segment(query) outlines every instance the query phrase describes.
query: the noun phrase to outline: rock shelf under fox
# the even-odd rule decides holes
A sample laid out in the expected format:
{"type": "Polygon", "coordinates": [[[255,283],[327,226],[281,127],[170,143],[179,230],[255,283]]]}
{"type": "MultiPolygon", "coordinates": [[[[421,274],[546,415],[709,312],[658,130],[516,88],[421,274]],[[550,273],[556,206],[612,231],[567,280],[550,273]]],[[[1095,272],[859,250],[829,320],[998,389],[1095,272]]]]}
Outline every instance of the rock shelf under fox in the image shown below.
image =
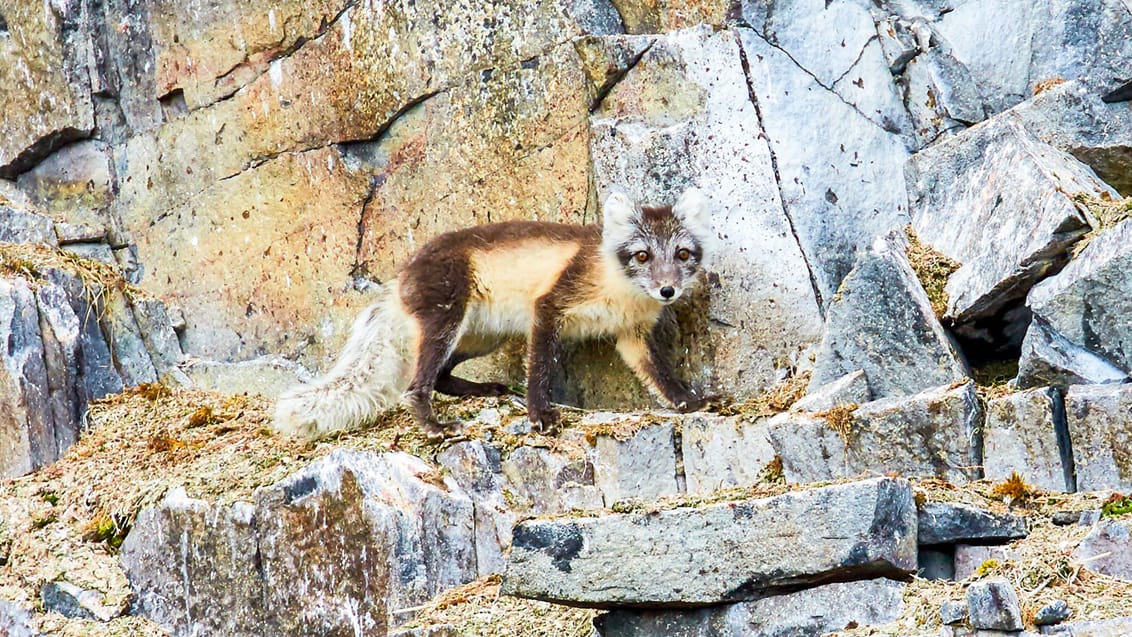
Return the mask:
{"type": "Polygon", "coordinates": [[[506,394],[507,388],[501,384],[472,382],[453,375],[453,369],[463,361],[491,353],[512,335],[528,335],[527,407],[530,420],[546,431],[555,430],[560,414],[551,404],[551,380],[561,340],[612,337],[621,356],[647,388],[674,408],[687,411],[703,407],[704,399],[677,377],[662,354],[656,329],[663,309],[701,282],[712,247],[707,200],[694,188],[684,192],[673,206],[641,207],[617,191],[604,201],[602,226],[519,221],[490,224],[442,234],[425,245],[359,317],[334,367],[319,381],[294,388],[279,399],[274,428],[286,434],[309,437],[357,429],[404,399],[418,425],[434,440],[456,430],[459,424],[438,422],[431,400],[433,390],[456,396],[506,394]]]}

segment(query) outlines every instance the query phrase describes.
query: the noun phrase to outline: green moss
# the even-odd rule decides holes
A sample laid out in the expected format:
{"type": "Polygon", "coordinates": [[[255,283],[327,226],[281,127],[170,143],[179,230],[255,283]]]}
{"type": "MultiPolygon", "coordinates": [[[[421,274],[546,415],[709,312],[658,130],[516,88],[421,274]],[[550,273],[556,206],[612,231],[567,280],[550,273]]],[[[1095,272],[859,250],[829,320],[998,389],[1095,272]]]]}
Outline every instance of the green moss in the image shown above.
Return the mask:
{"type": "Polygon", "coordinates": [[[1124,496],[1115,493],[1102,507],[1102,517],[1115,517],[1132,513],[1132,495],[1124,496]]]}

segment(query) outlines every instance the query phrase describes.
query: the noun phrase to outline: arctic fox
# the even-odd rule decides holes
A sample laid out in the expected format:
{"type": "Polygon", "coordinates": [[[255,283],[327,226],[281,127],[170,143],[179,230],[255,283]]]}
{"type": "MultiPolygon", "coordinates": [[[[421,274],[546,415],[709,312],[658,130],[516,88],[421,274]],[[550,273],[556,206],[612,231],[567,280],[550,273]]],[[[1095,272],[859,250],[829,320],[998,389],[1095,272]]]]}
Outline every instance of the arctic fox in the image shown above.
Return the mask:
{"type": "Polygon", "coordinates": [[[701,280],[711,249],[707,201],[697,188],[686,190],[673,206],[641,207],[618,191],[608,196],[603,205],[603,226],[518,221],[485,225],[442,234],[425,245],[354,323],[351,334],[336,364],[327,375],[313,384],[296,387],[279,399],[274,427],[282,433],[312,438],[360,427],[404,399],[417,423],[432,441],[458,430],[458,423],[439,423],[430,400],[433,390],[454,396],[506,394],[505,385],[470,382],[451,373],[461,362],[493,352],[511,335],[529,335],[526,404],[531,421],[547,433],[555,430],[560,415],[550,402],[551,382],[560,340],[613,337],[619,354],[650,391],[677,409],[691,411],[702,408],[705,400],[677,377],[662,355],[655,331],[663,308],[676,301],[701,280]]]}

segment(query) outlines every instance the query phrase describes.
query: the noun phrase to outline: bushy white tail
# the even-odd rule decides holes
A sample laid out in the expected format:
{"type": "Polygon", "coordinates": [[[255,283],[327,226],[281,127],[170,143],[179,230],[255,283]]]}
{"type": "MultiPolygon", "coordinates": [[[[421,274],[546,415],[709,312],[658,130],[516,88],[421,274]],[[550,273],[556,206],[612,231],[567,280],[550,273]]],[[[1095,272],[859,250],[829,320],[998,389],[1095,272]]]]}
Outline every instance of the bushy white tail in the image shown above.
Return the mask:
{"type": "Polygon", "coordinates": [[[409,382],[409,376],[415,364],[415,323],[401,308],[395,283],[381,292],[381,297],[364,311],[353,324],[351,334],[334,367],[323,377],[314,383],[297,387],[282,395],[277,403],[274,430],[287,435],[310,438],[317,438],[333,432],[357,429],[398,403],[409,382]]]}

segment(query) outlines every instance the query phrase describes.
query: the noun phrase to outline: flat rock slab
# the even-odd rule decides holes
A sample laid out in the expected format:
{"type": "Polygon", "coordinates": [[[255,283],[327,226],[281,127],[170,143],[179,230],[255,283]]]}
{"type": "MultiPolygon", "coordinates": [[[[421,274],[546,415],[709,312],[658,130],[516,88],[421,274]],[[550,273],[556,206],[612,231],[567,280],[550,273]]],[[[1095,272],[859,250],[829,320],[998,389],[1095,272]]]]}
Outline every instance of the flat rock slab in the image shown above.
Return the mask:
{"type": "Polygon", "coordinates": [[[869,580],[829,584],[782,595],[776,595],[758,600],[702,609],[656,611],[614,610],[595,621],[602,635],[621,637],[779,637],[786,635],[793,637],[814,637],[845,628],[851,624],[862,625],[886,624],[898,618],[902,611],[905,583],[883,578],[869,580]]]}
{"type": "Polygon", "coordinates": [[[1028,533],[1025,518],[1009,514],[997,514],[965,505],[952,503],[927,502],[921,507],[918,516],[918,536],[920,545],[947,544],[961,542],[967,544],[985,543],[989,544],[1002,543],[1008,540],[1026,537],[1028,533]]]}
{"type": "Polygon", "coordinates": [[[967,590],[968,611],[970,623],[975,629],[1009,631],[1020,631],[1023,627],[1020,605],[1017,595],[1011,583],[1006,578],[994,578],[971,584],[967,590]]]}
{"type": "Polygon", "coordinates": [[[885,474],[896,472],[905,476],[936,476],[961,484],[978,478],[981,459],[978,431],[981,420],[981,412],[973,382],[954,387],[943,386],[913,396],[872,401],[850,412],[817,414],[783,413],[767,422],[767,436],[782,462],[786,480],[793,484],[852,477],[867,472],[885,474]]]}
{"type": "Polygon", "coordinates": [[[1073,453],[1078,490],[1132,489],[1132,456],[1126,451],[1132,447],[1132,383],[1118,385],[1072,386],[1066,394],[1066,416],[1073,453]]]}
{"type": "Polygon", "coordinates": [[[601,608],[711,605],[753,599],[782,588],[880,576],[903,577],[916,567],[916,515],[910,484],[902,479],[882,478],[791,493],[765,499],[714,504],[700,508],[681,508],[653,513],[612,514],[600,517],[526,521],[516,526],[503,588],[505,594],[577,606],[601,608]]]}
{"type": "Polygon", "coordinates": [[[1090,170],[1071,156],[1039,140],[1011,115],[1002,115],[914,155],[908,166],[912,222],[918,237],[962,266],[949,277],[946,289],[949,298],[946,316],[961,324],[995,314],[1009,302],[1023,297],[1036,282],[1066,260],[1069,247],[1090,229],[1090,222],[1071,197],[1076,194],[1117,196],[1116,192],[1098,179],[1090,170]]]}
{"type": "Polygon", "coordinates": [[[1120,518],[1118,519],[1103,519],[1097,523],[1089,535],[1084,538],[1073,553],[1073,558],[1084,563],[1087,570],[1132,582],[1132,520],[1120,518]]]}

